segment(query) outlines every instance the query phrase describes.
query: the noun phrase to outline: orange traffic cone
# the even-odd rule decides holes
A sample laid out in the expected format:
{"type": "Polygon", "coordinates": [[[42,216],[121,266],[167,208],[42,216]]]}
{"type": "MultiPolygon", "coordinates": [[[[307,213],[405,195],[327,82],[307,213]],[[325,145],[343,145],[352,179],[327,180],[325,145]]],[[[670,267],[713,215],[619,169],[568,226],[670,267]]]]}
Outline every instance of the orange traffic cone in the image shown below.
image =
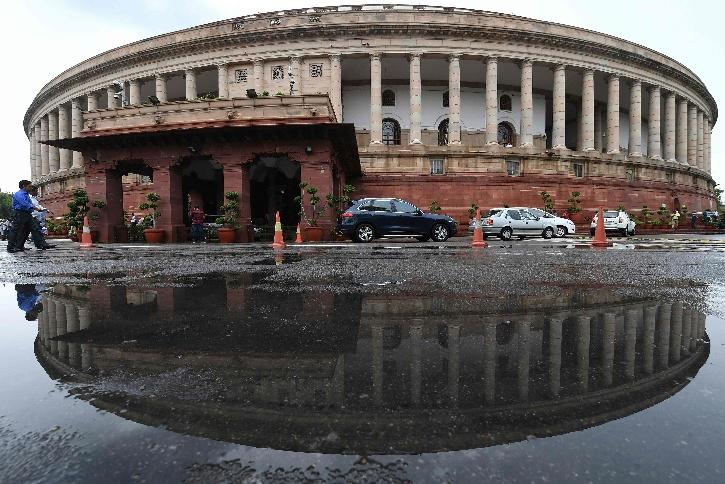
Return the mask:
{"type": "Polygon", "coordinates": [[[272,247],[276,249],[281,249],[286,247],[283,238],[282,227],[279,212],[276,212],[276,217],[274,239],[272,247]]]}
{"type": "Polygon", "coordinates": [[[296,232],[296,236],[295,243],[298,244],[303,243],[302,237],[301,235],[300,224],[298,223],[296,232]]]}
{"type": "Polygon", "coordinates": [[[88,217],[86,216],[84,219],[84,223],[80,240],[80,248],[88,248],[92,247],[92,238],[90,230],[88,217]]]}
{"type": "Polygon", "coordinates": [[[483,238],[482,225],[480,210],[481,209],[477,209],[474,230],[472,245],[473,248],[484,248],[488,247],[488,245],[483,238]]]}
{"type": "Polygon", "coordinates": [[[603,210],[601,206],[598,213],[597,222],[595,231],[595,235],[591,243],[592,247],[608,247],[612,245],[606,238],[606,232],[604,227],[603,210]]]}

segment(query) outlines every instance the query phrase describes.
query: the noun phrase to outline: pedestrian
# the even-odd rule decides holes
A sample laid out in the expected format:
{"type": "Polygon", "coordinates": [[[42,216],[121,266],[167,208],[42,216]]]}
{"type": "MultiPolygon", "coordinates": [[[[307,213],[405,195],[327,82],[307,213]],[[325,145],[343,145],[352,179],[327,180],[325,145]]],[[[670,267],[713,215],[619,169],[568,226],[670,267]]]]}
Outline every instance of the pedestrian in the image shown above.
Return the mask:
{"type": "Polygon", "coordinates": [[[33,222],[33,213],[36,209],[31,201],[29,193],[32,185],[29,180],[21,180],[19,183],[19,190],[13,194],[12,201],[12,205],[11,226],[8,237],[7,251],[11,253],[20,252],[25,250],[23,246],[28,233],[32,234],[36,249],[43,250],[54,247],[46,244],[41,232],[36,227],[33,222]]]}
{"type": "Polygon", "coordinates": [[[37,248],[43,248],[47,249],[56,247],[53,245],[47,244],[45,237],[47,230],[45,224],[47,209],[41,205],[37,199],[38,189],[32,184],[28,192],[28,194],[34,208],[32,215],[33,218],[31,223],[30,230],[20,234],[18,239],[20,244],[20,249],[24,251],[24,245],[28,238],[28,235],[32,235],[32,239],[37,248]]]}
{"type": "Polygon", "coordinates": [[[191,234],[193,243],[202,242],[204,238],[203,229],[203,224],[206,217],[205,213],[204,213],[197,204],[191,211],[190,216],[192,227],[191,234]]]}
{"type": "Polygon", "coordinates": [[[671,226],[672,230],[676,230],[678,226],[679,222],[680,214],[678,210],[676,210],[671,216],[671,226]]]}
{"type": "Polygon", "coordinates": [[[138,219],[135,213],[132,213],[132,216],[130,220],[130,224],[132,228],[135,228],[138,222],[138,219]]]}
{"type": "Polygon", "coordinates": [[[1,219],[3,220],[0,220],[0,239],[2,240],[6,240],[7,238],[9,227],[9,221],[5,219],[1,219]]]}
{"type": "Polygon", "coordinates": [[[33,321],[37,320],[38,314],[43,311],[43,306],[41,300],[42,297],[36,285],[28,284],[16,284],[15,289],[17,293],[17,303],[19,308],[26,313],[25,318],[28,321],[33,321]]]}
{"type": "Polygon", "coordinates": [[[696,212],[692,212],[691,215],[691,228],[694,229],[696,228],[697,219],[697,215],[696,212]]]}

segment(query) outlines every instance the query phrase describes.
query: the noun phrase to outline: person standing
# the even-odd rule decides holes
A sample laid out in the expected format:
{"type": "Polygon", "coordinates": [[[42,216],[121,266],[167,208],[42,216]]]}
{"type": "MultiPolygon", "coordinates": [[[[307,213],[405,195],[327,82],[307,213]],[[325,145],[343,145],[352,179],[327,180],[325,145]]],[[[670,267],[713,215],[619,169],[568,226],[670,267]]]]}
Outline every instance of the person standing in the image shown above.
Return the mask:
{"type": "Polygon", "coordinates": [[[29,180],[21,180],[19,183],[19,190],[13,194],[12,201],[12,205],[11,226],[8,237],[7,251],[11,253],[20,252],[24,250],[23,246],[25,241],[22,237],[27,237],[27,233],[32,233],[34,243],[39,250],[42,250],[53,247],[47,245],[39,232],[33,225],[33,218],[32,213],[36,210],[30,198],[29,191],[32,185],[29,180]]]}
{"type": "Polygon", "coordinates": [[[203,225],[206,215],[197,204],[190,213],[190,217],[192,226],[191,234],[193,243],[201,242],[204,238],[203,229],[203,225]]]}
{"type": "Polygon", "coordinates": [[[692,212],[691,215],[691,228],[694,229],[696,228],[697,218],[697,214],[694,212],[692,212]]]}
{"type": "Polygon", "coordinates": [[[32,184],[28,191],[29,197],[33,205],[34,209],[32,213],[32,221],[28,231],[23,232],[18,238],[19,249],[24,251],[24,245],[30,233],[36,247],[40,249],[45,249],[54,248],[54,245],[47,244],[45,237],[47,230],[45,227],[46,214],[48,210],[40,204],[36,197],[38,193],[37,187],[32,184]]]}
{"type": "Polygon", "coordinates": [[[679,211],[676,210],[671,216],[671,226],[672,230],[676,230],[678,226],[679,222],[680,215],[679,211]]]}

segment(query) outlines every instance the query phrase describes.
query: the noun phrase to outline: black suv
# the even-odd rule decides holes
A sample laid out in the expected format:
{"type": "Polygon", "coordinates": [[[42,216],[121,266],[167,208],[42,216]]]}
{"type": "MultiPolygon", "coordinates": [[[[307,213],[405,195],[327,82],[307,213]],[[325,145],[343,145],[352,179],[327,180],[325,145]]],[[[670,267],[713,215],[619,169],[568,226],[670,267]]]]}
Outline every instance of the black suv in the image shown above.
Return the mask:
{"type": "Polygon", "coordinates": [[[449,216],[428,213],[424,213],[414,205],[396,198],[365,198],[354,202],[338,219],[337,230],[357,242],[369,242],[376,238],[386,236],[414,236],[420,241],[425,241],[431,238],[435,241],[440,242],[444,241],[457,232],[457,222],[449,216]]]}

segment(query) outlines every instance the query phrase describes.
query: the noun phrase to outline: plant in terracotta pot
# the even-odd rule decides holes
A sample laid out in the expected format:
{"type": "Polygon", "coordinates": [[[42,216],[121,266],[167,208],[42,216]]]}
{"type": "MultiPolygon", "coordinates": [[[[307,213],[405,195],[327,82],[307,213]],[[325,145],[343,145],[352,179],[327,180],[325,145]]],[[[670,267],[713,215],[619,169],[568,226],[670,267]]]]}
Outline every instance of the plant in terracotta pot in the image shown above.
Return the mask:
{"type": "Polygon", "coordinates": [[[218,235],[220,243],[232,243],[236,241],[238,232],[240,228],[239,220],[240,214],[239,196],[238,192],[229,191],[225,193],[225,198],[226,202],[221,208],[225,216],[216,218],[216,222],[222,225],[218,230],[218,235]]]}
{"type": "MultiPolygon", "coordinates": [[[[356,191],[356,187],[351,184],[345,184],[342,189],[342,194],[339,196],[335,196],[329,193],[326,197],[328,207],[329,207],[335,211],[336,218],[338,218],[350,207],[352,200],[351,195],[356,191]]],[[[332,234],[336,239],[343,240],[346,238],[342,234],[333,229],[332,234]]]]}
{"type": "Polygon", "coordinates": [[[305,182],[300,183],[301,194],[294,199],[300,204],[300,210],[299,214],[305,222],[307,226],[303,228],[304,234],[305,241],[322,241],[323,228],[318,226],[318,219],[325,211],[328,205],[320,204],[321,199],[317,194],[319,189],[305,182]],[[308,209],[305,208],[305,194],[309,195],[308,204],[308,209]]]}
{"type": "Polygon", "coordinates": [[[582,214],[580,192],[574,191],[567,200],[568,205],[567,210],[570,219],[575,223],[584,223],[585,220],[582,214]]]}
{"type": "Polygon", "coordinates": [[[541,193],[540,191],[540,196],[543,202],[543,210],[549,212],[553,212],[554,208],[554,201],[551,195],[547,192],[546,191],[542,191],[541,193]]]}
{"type": "Polygon", "coordinates": [[[161,198],[159,194],[155,192],[151,192],[146,195],[146,201],[139,205],[139,209],[144,210],[151,210],[151,228],[145,229],[144,232],[144,236],[147,242],[152,243],[160,243],[164,241],[165,231],[156,227],[157,220],[161,213],[158,209],[158,203],[161,198]]]}
{"type": "Polygon", "coordinates": [[[77,241],[79,235],[82,231],[84,218],[88,213],[90,209],[90,202],[86,190],[79,188],[75,188],[72,193],[72,200],[67,204],[68,212],[62,216],[69,228],[69,235],[71,239],[77,241]]]}
{"type": "Polygon", "coordinates": [[[650,217],[651,213],[651,211],[649,210],[647,205],[643,205],[641,210],[640,212],[640,216],[642,223],[642,227],[645,228],[649,228],[651,223],[650,217]]]}
{"type": "Polygon", "coordinates": [[[101,212],[107,205],[105,201],[101,200],[96,200],[91,203],[91,208],[89,212],[89,218],[91,226],[90,228],[92,240],[93,242],[97,242],[99,237],[100,232],[97,228],[97,223],[101,216],[101,212]]]}

